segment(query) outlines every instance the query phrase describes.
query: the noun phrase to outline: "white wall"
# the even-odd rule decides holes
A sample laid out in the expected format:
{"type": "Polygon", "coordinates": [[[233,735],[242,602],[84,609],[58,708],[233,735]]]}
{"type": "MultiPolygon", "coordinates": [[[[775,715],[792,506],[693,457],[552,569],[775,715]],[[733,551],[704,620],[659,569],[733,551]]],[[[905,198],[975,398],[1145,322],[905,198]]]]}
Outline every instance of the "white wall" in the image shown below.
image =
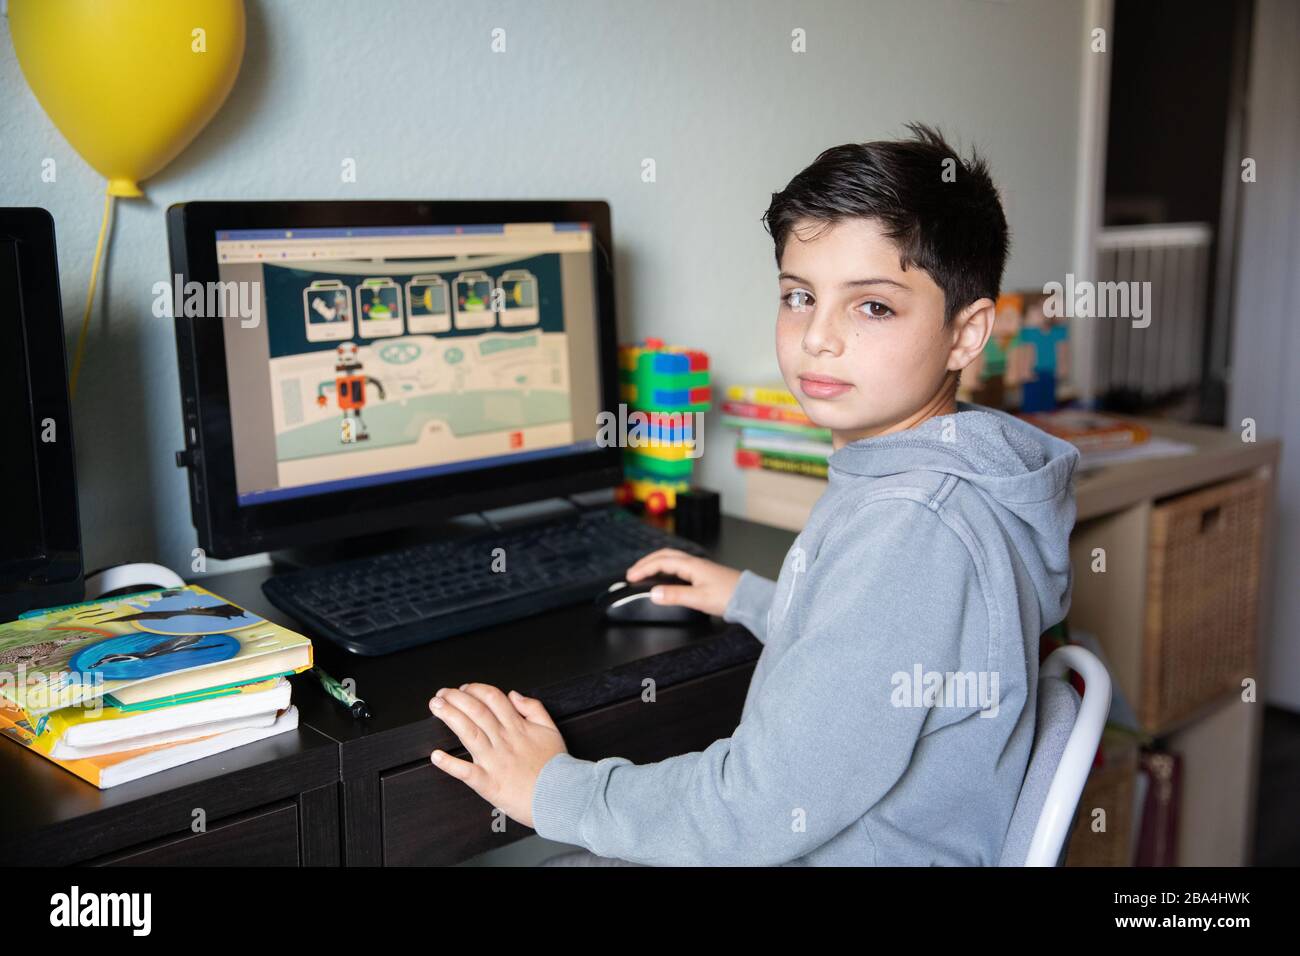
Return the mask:
{"type": "MultiPolygon", "coordinates": [[[[151,315],[152,284],[168,274],[163,211],[172,202],[202,198],[601,197],[613,207],[620,326],[625,340],[654,335],[709,351],[718,384],[777,377],[773,346],[776,288],[771,242],[758,221],[772,194],[828,145],[896,135],[908,119],[936,123],[964,147],[976,143],[987,155],[1003,190],[1015,243],[1006,285],[1035,285],[1070,268],[1080,77],[1087,35],[1081,4],[1056,0],[985,0],[618,2],[599,0],[479,3],[402,0],[248,0],[249,40],[240,80],[224,108],[188,151],[147,186],[148,198],[119,204],[103,293],[76,402],[75,426],[88,566],[152,558],[186,571],[194,542],[185,483],[171,456],[181,443],[173,338],[170,325],[151,315]],[[489,52],[490,30],[507,29],[507,53],[489,52]],[[357,160],[358,183],[340,183],[342,158],[357,160]],[[807,53],[791,53],[790,34],[797,27],[807,30],[807,53]],[[658,182],[641,182],[641,161],[656,159],[658,182]]],[[[24,83],[3,24],[0,56],[0,204],[46,206],[57,220],[69,347],[76,341],[104,186],[54,129],[24,83]],[[58,161],[57,183],[39,179],[46,156],[58,161]]],[[[699,482],[722,491],[725,511],[743,508],[727,435],[713,428],[699,482]]]]}
{"type": "Polygon", "coordinates": [[[1297,304],[1300,300],[1300,127],[1300,8],[1290,0],[1257,0],[1254,25],[1245,155],[1256,161],[1256,182],[1243,184],[1230,367],[1228,428],[1239,429],[1244,418],[1255,419],[1259,437],[1281,438],[1283,444],[1272,526],[1272,579],[1266,585],[1261,627],[1264,638],[1264,699],[1300,712],[1300,644],[1295,625],[1300,619],[1300,591],[1295,587],[1300,560],[1300,380],[1295,368],[1300,354],[1297,304]]]}

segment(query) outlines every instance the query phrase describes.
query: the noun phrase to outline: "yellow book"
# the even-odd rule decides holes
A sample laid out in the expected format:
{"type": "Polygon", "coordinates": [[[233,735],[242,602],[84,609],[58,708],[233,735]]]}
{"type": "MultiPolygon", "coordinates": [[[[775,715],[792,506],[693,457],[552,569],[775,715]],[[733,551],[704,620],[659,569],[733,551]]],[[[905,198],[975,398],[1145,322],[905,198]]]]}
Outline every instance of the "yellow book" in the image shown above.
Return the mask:
{"type": "Polygon", "coordinates": [[[792,393],[785,387],[784,383],[775,383],[770,385],[756,385],[752,386],[736,385],[729,386],[726,391],[726,399],[733,401],[746,402],[763,405],[800,408],[798,401],[792,393]]]}

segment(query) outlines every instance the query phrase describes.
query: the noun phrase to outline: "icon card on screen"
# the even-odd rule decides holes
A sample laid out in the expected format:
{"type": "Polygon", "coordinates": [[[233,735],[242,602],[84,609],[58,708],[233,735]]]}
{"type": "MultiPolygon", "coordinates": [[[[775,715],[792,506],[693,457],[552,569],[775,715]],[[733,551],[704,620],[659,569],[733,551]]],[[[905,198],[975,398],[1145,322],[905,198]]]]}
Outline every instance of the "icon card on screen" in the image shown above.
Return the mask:
{"type": "Polygon", "coordinates": [[[406,283],[408,330],[412,333],[432,333],[451,331],[451,318],[448,283],[439,275],[427,276],[415,276],[406,283]]]}
{"type": "Polygon", "coordinates": [[[513,269],[503,272],[498,281],[502,304],[500,318],[500,323],[503,327],[533,325],[539,321],[538,286],[536,277],[526,269],[513,269]]]}
{"type": "Polygon", "coordinates": [[[346,284],[338,280],[315,280],[303,291],[305,332],[308,342],[334,341],[352,338],[354,334],[353,308],[351,290],[346,284]]]}
{"type": "Polygon", "coordinates": [[[454,322],[457,329],[478,329],[494,327],[497,318],[492,310],[493,281],[487,273],[480,271],[473,271],[459,274],[453,281],[454,322]]]}
{"type": "Polygon", "coordinates": [[[367,338],[401,335],[404,331],[404,312],[401,289],[397,282],[388,277],[365,278],[357,288],[358,309],[359,317],[358,325],[360,337],[367,338]]]}

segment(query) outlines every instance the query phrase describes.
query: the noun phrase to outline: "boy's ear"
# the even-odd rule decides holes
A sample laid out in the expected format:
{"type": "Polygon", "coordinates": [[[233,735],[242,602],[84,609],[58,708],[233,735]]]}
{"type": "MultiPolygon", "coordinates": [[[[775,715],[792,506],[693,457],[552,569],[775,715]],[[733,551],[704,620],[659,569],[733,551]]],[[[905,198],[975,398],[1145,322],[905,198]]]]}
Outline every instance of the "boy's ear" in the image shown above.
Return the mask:
{"type": "Polygon", "coordinates": [[[981,298],[962,309],[953,319],[953,342],[947,366],[948,370],[960,370],[970,365],[982,351],[992,332],[995,316],[995,302],[988,298],[981,298]]]}

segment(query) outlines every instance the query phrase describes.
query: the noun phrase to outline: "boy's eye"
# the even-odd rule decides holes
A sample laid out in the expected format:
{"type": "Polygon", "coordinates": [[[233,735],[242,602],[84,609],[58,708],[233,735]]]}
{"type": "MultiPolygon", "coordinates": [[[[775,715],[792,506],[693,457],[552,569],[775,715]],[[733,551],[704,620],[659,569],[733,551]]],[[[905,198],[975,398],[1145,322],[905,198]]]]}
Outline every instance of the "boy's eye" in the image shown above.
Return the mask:
{"type": "Polygon", "coordinates": [[[810,294],[804,290],[796,289],[783,294],[782,299],[785,305],[796,311],[804,311],[809,308],[811,300],[810,294]]]}
{"type": "Polygon", "coordinates": [[[864,303],[859,307],[867,316],[877,319],[883,319],[888,317],[893,314],[893,310],[884,304],[878,301],[873,300],[864,303]]]}

